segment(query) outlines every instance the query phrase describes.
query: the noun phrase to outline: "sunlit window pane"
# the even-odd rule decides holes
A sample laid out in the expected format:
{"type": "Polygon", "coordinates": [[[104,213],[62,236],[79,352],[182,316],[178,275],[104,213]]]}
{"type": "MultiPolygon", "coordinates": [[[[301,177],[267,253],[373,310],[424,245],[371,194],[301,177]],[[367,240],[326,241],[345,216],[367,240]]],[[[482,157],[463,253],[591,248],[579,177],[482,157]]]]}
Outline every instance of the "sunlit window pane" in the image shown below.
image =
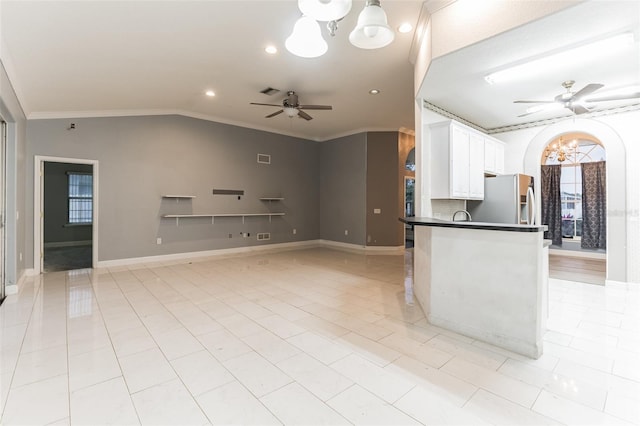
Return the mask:
{"type": "Polygon", "coordinates": [[[73,224],[88,224],[92,223],[93,202],[93,176],[90,174],[70,173],[68,175],[68,223],[73,224]]]}

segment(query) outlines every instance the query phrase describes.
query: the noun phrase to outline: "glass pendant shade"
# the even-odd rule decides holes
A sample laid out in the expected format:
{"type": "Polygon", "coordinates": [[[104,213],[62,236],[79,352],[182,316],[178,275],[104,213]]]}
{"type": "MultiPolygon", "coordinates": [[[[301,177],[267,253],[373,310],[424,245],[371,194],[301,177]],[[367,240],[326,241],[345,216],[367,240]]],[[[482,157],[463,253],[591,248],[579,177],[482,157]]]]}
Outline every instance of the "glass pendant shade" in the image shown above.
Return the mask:
{"type": "Polygon", "coordinates": [[[307,16],[303,16],[297,21],[291,34],[285,41],[285,46],[288,51],[297,56],[307,58],[312,58],[321,56],[328,50],[328,46],[326,42],[322,37],[320,27],[317,21],[312,18],[307,16]]]}
{"type": "Polygon", "coordinates": [[[351,9],[352,4],[352,0],[298,0],[298,6],[303,15],[309,16],[318,21],[332,21],[341,19],[348,14],[351,9]]]}
{"type": "Polygon", "coordinates": [[[379,1],[373,0],[368,0],[367,4],[359,16],[356,27],[349,35],[349,41],[355,46],[364,49],[375,49],[384,47],[391,43],[394,39],[394,33],[387,23],[387,18],[386,14],[379,4],[379,1]]]}

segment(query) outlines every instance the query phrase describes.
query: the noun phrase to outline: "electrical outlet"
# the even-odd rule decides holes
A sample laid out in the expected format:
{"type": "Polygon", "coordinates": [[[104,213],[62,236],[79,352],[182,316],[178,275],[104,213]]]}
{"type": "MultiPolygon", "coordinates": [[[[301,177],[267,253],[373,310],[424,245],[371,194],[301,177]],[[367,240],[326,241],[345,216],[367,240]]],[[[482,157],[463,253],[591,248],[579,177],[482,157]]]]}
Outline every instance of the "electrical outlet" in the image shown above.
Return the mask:
{"type": "Polygon", "coordinates": [[[19,253],[19,261],[22,261],[23,257],[23,254],[21,253],[19,253]]]}
{"type": "Polygon", "coordinates": [[[295,228],[294,227],[292,231],[293,235],[296,235],[297,233],[297,229],[295,228]]]}
{"type": "Polygon", "coordinates": [[[344,233],[345,236],[349,235],[348,234],[348,230],[345,230],[344,233]]]}
{"type": "Polygon", "coordinates": [[[156,244],[159,245],[163,244],[162,243],[162,238],[158,237],[156,240],[156,244]]]}
{"type": "Polygon", "coordinates": [[[377,208],[374,208],[373,213],[376,214],[381,214],[381,209],[377,208]]]}

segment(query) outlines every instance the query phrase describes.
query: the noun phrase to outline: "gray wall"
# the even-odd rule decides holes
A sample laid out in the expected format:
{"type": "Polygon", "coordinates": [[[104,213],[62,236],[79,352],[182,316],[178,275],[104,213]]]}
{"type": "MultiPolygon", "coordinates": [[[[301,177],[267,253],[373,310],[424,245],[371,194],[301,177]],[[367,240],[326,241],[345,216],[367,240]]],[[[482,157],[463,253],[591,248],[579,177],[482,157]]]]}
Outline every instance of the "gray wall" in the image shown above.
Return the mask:
{"type": "Polygon", "coordinates": [[[68,172],[92,173],[93,165],[48,162],[45,162],[44,173],[44,233],[44,243],[68,243],[90,241],[92,238],[92,225],[84,225],[68,226],[68,172]]]}
{"type": "Polygon", "coordinates": [[[6,202],[5,209],[6,213],[5,226],[6,240],[5,255],[5,281],[7,285],[15,285],[24,272],[27,261],[27,248],[25,242],[25,236],[28,228],[25,207],[28,192],[25,179],[26,173],[26,119],[24,113],[6,73],[4,66],[0,61],[0,115],[8,124],[8,134],[6,158],[6,202]]]}
{"type": "Polygon", "coordinates": [[[319,195],[320,223],[320,238],[323,239],[366,246],[366,187],[367,133],[361,133],[320,143],[320,186],[319,195]],[[345,229],[349,234],[345,236],[345,229]]]}
{"type": "MultiPolygon", "coordinates": [[[[318,239],[318,208],[319,144],[307,140],[180,116],[147,116],[142,117],[92,118],[65,120],[33,120],[28,122],[28,187],[33,188],[33,157],[38,155],[95,160],[99,161],[96,176],[98,180],[98,253],[99,261],[266,244],[255,240],[255,232],[271,232],[270,244],[318,239]],[[267,217],[247,218],[245,225],[240,218],[219,218],[213,226],[210,219],[183,219],[177,227],[174,220],[160,218],[165,213],[218,213],[265,212],[270,209],[287,213],[284,217],[275,217],[270,224],[267,217]],[[240,200],[232,196],[211,195],[213,189],[243,189],[246,195],[240,200]],[[162,200],[161,194],[184,194],[197,196],[191,201],[162,200]],[[270,206],[258,199],[267,196],[282,196],[286,199],[270,206]],[[257,164],[257,153],[271,154],[271,165],[257,164]],[[251,238],[241,238],[240,232],[250,232],[251,238]],[[71,121],[76,124],[75,130],[67,130],[71,121]],[[160,246],[155,243],[158,236],[164,241],[160,246]]],[[[33,228],[25,238],[29,246],[28,263],[32,264],[33,228]]],[[[31,199],[27,203],[27,221],[33,221],[33,203],[31,199]]]]}
{"type": "Polygon", "coordinates": [[[367,246],[400,246],[404,245],[404,239],[402,223],[397,218],[402,215],[399,209],[400,186],[398,182],[399,171],[398,132],[368,132],[367,137],[367,147],[366,220],[367,246]],[[380,214],[375,214],[374,209],[380,209],[380,214]]]}

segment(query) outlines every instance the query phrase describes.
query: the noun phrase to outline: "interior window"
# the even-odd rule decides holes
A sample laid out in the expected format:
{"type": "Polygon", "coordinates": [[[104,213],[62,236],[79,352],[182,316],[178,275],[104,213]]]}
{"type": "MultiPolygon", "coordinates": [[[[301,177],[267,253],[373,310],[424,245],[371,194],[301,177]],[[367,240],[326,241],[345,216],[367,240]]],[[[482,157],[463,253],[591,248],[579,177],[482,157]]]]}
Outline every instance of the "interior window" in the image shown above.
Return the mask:
{"type": "Polygon", "coordinates": [[[91,174],[72,172],[68,172],[68,224],[92,224],[93,200],[93,182],[91,174]]]}

